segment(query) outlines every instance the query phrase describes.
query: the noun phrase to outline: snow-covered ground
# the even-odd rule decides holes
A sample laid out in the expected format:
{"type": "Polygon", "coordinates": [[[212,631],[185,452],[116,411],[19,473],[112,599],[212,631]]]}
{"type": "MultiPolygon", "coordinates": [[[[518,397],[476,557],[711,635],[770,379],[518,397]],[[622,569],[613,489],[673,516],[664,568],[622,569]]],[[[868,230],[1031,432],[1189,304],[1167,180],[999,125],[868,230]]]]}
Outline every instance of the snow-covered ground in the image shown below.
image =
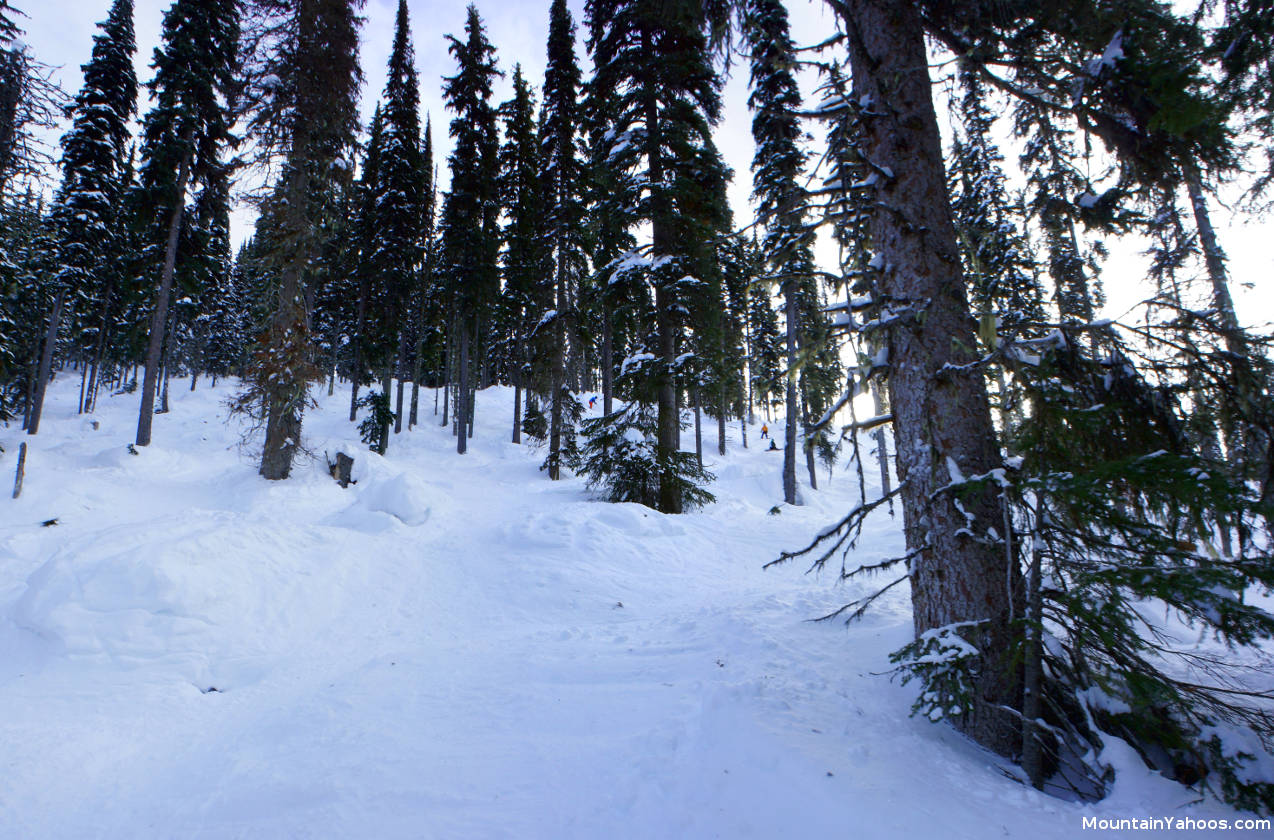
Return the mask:
{"type": "MultiPolygon", "coordinates": [[[[386,459],[367,452],[347,419],[348,391],[326,399],[305,418],[306,443],[320,458],[299,463],[292,479],[274,484],[259,478],[221,404],[231,389],[172,383],[173,412],[156,418],[153,445],[131,455],[137,396],[104,397],[92,418],[75,416],[78,376],[55,382],[39,436],[2,430],[0,530],[0,838],[739,838],[743,837],[1072,838],[1083,832],[1083,818],[1236,818],[1233,811],[1153,774],[1116,742],[1107,751],[1122,773],[1111,797],[1093,806],[1056,800],[1014,782],[997,759],[942,727],[907,717],[914,690],[887,679],[888,655],[912,634],[907,594],[901,586],[855,627],[807,621],[862,593],[794,565],[761,570],[780,550],[799,547],[857,499],[855,479],[841,470],[801,507],[767,515],[780,496],[779,454],[730,442],[726,458],[715,456],[715,424],[704,428],[717,505],[681,517],[596,501],[576,478],[550,483],[538,469],[544,452],[507,442],[512,393],[494,388],[479,394],[476,437],[463,457],[433,414],[433,391],[422,392],[423,426],[393,437],[386,459]],[[354,454],[357,484],[343,490],[327,476],[322,452],[354,454]],[[19,441],[30,443],[22,498],[7,499],[19,441]]],[[[885,516],[867,536],[863,558],[898,552],[898,525],[885,516]]],[[[1147,836],[1134,830],[1091,832],[1096,836],[1147,836]]]]}

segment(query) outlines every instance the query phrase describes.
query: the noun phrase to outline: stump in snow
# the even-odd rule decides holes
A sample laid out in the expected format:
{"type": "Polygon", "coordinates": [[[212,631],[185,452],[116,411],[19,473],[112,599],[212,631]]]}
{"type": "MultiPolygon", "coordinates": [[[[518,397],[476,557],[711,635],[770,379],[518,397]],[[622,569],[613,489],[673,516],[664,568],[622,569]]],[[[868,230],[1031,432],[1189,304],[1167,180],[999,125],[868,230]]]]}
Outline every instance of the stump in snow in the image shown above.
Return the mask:
{"type": "Polygon", "coordinates": [[[329,471],[332,477],[344,488],[353,483],[351,478],[352,466],[355,459],[343,452],[337,452],[335,462],[328,460],[329,471]]]}

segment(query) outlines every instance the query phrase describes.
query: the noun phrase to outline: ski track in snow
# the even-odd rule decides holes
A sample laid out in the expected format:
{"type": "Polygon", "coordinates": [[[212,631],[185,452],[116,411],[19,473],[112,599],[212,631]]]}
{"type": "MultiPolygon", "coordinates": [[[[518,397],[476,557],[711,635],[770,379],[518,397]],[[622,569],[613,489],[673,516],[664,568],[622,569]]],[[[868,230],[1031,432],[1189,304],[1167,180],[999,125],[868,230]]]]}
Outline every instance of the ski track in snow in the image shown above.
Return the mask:
{"type": "MultiPolygon", "coordinates": [[[[305,418],[306,443],[319,460],[300,460],[286,483],[262,480],[221,405],[234,383],[194,391],[174,380],[171,413],[156,418],[153,445],[131,455],[137,395],[103,396],[97,415],[75,416],[76,380],[65,374],[51,388],[41,435],[27,438],[15,426],[0,432],[0,469],[12,472],[20,440],[30,443],[23,497],[0,506],[0,838],[485,838],[1074,837],[1084,817],[1235,816],[1122,756],[1120,782],[1106,801],[1088,806],[1049,798],[1006,778],[999,760],[942,727],[907,717],[915,689],[887,679],[888,653],[910,639],[912,618],[902,586],[852,628],[808,621],[868,591],[871,582],[842,587],[796,563],[762,572],[780,550],[799,547],[854,503],[857,479],[840,467],[823,491],[802,490],[807,506],[766,515],[781,494],[779,453],[738,446],[735,423],[724,460],[715,454],[715,424],[705,424],[705,462],[718,474],[716,506],[680,517],[596,501],[576,478],[550,483],[538,469],[544,451],[507,443],[512,394],[493,388],[478,395],[476,437],[463,457],[432,412],[433,391],[421,392],[421,426],[392,438],[386,459],[367,452],[346,418],[348,394],[327,398],[305,418]],[[340,449],[354,455],[357,484],[342,490],[327,475],[321,453],[340,449]]],[[[863,541],[861,560],[879,559],[900,551],[899,524],[882,515],[863,541]]]]}

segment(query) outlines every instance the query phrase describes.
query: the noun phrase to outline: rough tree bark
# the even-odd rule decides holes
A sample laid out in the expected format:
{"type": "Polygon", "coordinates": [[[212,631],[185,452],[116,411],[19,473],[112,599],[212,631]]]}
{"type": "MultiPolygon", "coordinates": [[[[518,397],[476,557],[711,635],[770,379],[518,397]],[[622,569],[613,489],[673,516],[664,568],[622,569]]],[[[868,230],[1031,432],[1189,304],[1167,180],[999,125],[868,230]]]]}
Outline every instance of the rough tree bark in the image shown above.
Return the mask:
{"type": "Polygon", "coordinates": [[[968,304],[948,197],[921,20],[916,6],[904,0],[846,0],[835,4],[845,23],[852,71],[854,101],[863,105],[862,154],[880,176],[870,226],[871,241],[885,268],[878,281],[888,308],[900,319],[888,334],[889,396],[893,412],[916,634],[958,623],[972,622],[962,633],[980,652],[971,714],[957,723],[972,739],[1004,755],[1014,755],[1020,746],[1020,723],[1010,709],[1021,709],[1021,681],[1013,650],[1013,616],[1022,612],[1021,576],[986,530],[1005,521],[1000,500],[992,486],[965,493],[958,504],[946,486],[1001,464],[981,367],[957,368],[974,360],[975,328],[968,304]]]}

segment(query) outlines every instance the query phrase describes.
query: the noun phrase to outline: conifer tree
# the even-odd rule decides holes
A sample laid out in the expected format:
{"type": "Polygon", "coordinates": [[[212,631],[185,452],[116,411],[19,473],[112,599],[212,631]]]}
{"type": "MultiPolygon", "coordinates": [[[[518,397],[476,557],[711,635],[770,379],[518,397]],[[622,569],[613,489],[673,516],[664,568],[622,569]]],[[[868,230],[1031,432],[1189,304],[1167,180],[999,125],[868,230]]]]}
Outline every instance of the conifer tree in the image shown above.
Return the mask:
{"type": "Polygon", "coordinates": [[[793,52],[786,9],[779,0],[750,0],[743,15],[743,28],[751,54],[751,94],[748,102],[754,113],[752,130],[756,145],[753,194],[758,204],[758,216],[767,227],[762,247],[773,277],[777,280],[784,299],[787,368],[785,393],[786,413],[783,477],[784,500],[789,504],[798,504],[796,481],[797,424],[803,413],[797,398],[803,348],[813,347],[812,336],[802,343],[802,323],[812,317],[817,320],[817,292],[812,278],[814,269],[812,251],[814,232],[806,223],[807,198],[799,182],[806,155],[799,149],[801,95],[792,72],[793,52]]]}
{"type": "MultiPolygon", "coordinates": [[[[400,0],[395,25],[395,34],[381,111],[382,122],[376,150],[375,179],[366,200],[370,202],[370,225],[364,247],[365,272],[369,282],[363,347],[368,367],[379,373],[383,392],[388,399],[393,374],[397,373],[399,385],[396,409],[381,418],[395,418],[401,423],[410,305],[416,289],[423,252],[423,186],[420,153],[419,93],[405,0],[400,0]]],[[[379,436],[382,455],[388,442],[388,429],[379,436]]]]}
{"type": "Polygon", "coordinates": [[[409,428],[418,422],[418,399],[420,382],[427,348],[433,360],[441,356],[438,339],[443,318],[442,302],[436,286],[436,244],[435,240],[436,184],[431,122],[427,116],[420,157],[421,208],[421,231],[424,254],[412,309],[414,317],[413,332],[414,340],[412,388],[409,428]]]}
{"type": "Polygon", "coordinates": [[[155,104],[143,123],[140,176],[141,201],[150,213],[147,226],[148,263],[159,268],[158,286],[150,323],[136,444],[149,445],[171,292],[188,191],[218,177],[225,165],[224,153],[231,140],[231,106],[235,99],[240,24],[237,0],[176,0],[164,16],[161,47],[156,49],[153,64],[156,74],[149,86],[155,104]]]}
{"type": "Polygon", "coordinates": [[[686,239],[711,229],[710,217],[716,212],[711,185],[695,179],[721,169],[709,136],[720,112],[720,80],[711,65],[708,40],[720,7],[695,0],[680,0],[676,2],[595,0],[587,5],[590,32],[588,43],[597,73],[593,81],[595,95],[615,99],[606,140],[610,164],[642,187],[636,217],[651,224],[649,280],[654,292],[655,344],[649,351],[658,363],[634,368],[645,373],[657,407],[657,437],[654,462],[659,465],[659,511],[678,514],[691,499],[684,492],[685,483],[678,478],[680,420],[678,406],[679,351],[688,296],[681,278],[694,278],[693,254],[685,252],[686,239]]]}
{"type": "Polygon", "coordinates": [[[564,435],[573,442],[575,426],[564,427],[575,412],[567,382],[568,337],[577,334],[581,286],[587,267],[583,238],[583,196],[579,102],[581,77],[575,53],[575,26],[564,0],[554,0],[551,6],[541,126],[546,239],[551,263],[553,320],[539,326],[551,335],[551,372],[549,378],[549,453],[545,465],[550,479],[560,478],[564,435]]]}
{"type": "Polygon", "coordinates": [[[610,156],[612,145],[611,125],[615,122],[614,112],[621,104],[609,95],[603,80],[594,79],[584,86],[580,133],[585,143],[582,183],[586,211],[584,217],[585,248],[593,268],[580,299],[590,304],[593,320],[600,323],[600,359],[603,414],[610,414],[613,410],[617,348],[621,359],[626,342],[623,325],[632,321],[631,314],[646,309],[642,299],[647,296],[646,288],[628,267],[636,242],[633,231],[639,203],[639,187],[627,178],[610,156]]]}
{"type": "Polygon", "coordinates": [[[108,298],[116,281],[118,213],[126,185],[123,179],[131,119],[136,109],[137,83],[132,61],[136,47],[133,29],[133,5],[131,0],[115,0],[105,21],[100,22],[90,61],[82,67],[84,83],[70,110],[72,126],[62,139],[62,180],[52,212],[58,231],[59,270],[55,278],[56,292],[40,362],[28,433],[37,433],[60,324],[68,308],[86,315],[85,304],[96,298],[108,298]]]}
{"type": "Polygon", "coordinates": [[[970,287],[970,299],[979,322],[995,316],[1003,336],[1021,335],[1023,321],[1037,325],[1044,321],[1043,297],[1034,277],[1034,264],[1021,231],[1022,223],[1007,193],[1006,177],[1001,167],[1003,158],[992,138],[994,119],[985,102],[985,86],[975,73],[966,71],[959,74],[964,93],[959,106],[962,135],[954,146],[952,172],[952,207],[964,257],[965,277],[970,287]]]}
{"type": "Polygon", "coordinates": [[[53,259],[56,253],[51,223],[42,200],[32,189],[20,196],[14,196],[4,201],[0,221],[0,288],[4,295],[4,305],[0,310],[0,416],[5,421],[20,416],[24,424],[29,423],[38,369],[38,358],[44,331],[41,327],[43,314],[48,311],[51,299],[50,282],[56,268],[53,259]]]}
{"type": "MultiPolygon", "coordinates": [[[[1081,260],[1075,224],[1114,230],[1135,220],[1121,204],[1132,195],[1161,189],[1189,162],[1223,168],[1228,155],[1215,102],[1207,101],[1197,61],[1198,32],[1162,4],[1135,2],[1111,6],[1080,1],[1046,9],[985,4],[909,4],[870,0],[834,3],[845,25],[854,89],[835,107],[850,116],[858,177],[848,190],[867,193],[864,265],[855,268],[872,294],[864,306],[883,345],[871,368],[887,367],[908,553],[899,558],[912,591],[917,640],[892,657],[905,677],[925,683],[916,711],[951,718],[976,740],[1007,755],[1020,755],[1028,778],[1101,792],[1111,773],[1097,758],[1101,732],[1119,732],[1151,763],[1185,780],[1213,773],[1225,797],[1249,808],[1271,808],[1271,786],[1248,775],[1249,757],[1236,752],[1228,730],[1243,727],[1268,743],[1274,728],[1267,708],[1230,689],[1233,674],[1223,657],[1202,662],[1146,620],[1146,602],[1232,645],[1249,645],[1274,633],[1274,616],[1232,595],[1269,578],[1267,544],[1243,541],[1231,558],[1210,548],[1223,518],[1242,535],[1268,529],[1268,512],[1258,494],[1185,434],[1189,410],[1176,397],[1197,371],[1219,383],[1230,378],[1231,361],[1200,331],[1183,343],[1180,324],[1140,324],[1125,328],[1089,318],[1098,296],[1065,270],[1081,260]],[[926,73],[925,34],[948,44],[984,82],[1014,96],[1019,126],[1028,126],[1025,166],[1038,176],[1035,195],[1054,200],[1036,205],[1052,256],[1062,321],[1036,340],[983,330],[984,346],[978,349],[954,231],[943,192],[938,133],[926,73]],[[1031,405],[1005,443],[1024,456],[1001,462],[985,393],[985,367],[1002,364],[1031,405]],[[1064,132],[1076,124],[1120,161],[1119,184],[1099,195],[1090,189],[1064,132]],[[1047,177],[1064,186],[1048,196],[1047,177]]],[[[887,502],[884,498],[860,506],[808,548],[833,546],[815,564],[854,541],[863,516],[887,502]]],[[[859,616],[875,595],[844,608],[859,616]]]]}
{"type": "Polygon", "coordinates": [[[351,341],[352,355],[350,366],[351,394],[349,416],[350,423],[356,420],[359,388],[368,381],[368,304],[372,280],[373,262],[369,259],[375,239],[376,211],[376,197],[383,140],[383,117],[379,101],[374,109],[368,132],[368,137],[364,151],[360,177],[354,190],[355,220],[352,226],[353,238],[351,246],[357,253],[354,263],[354,275],[356,290],[356,310],[355,325],[351,341]]]}
{"type": "Polygon", "coordinates": [[[495,109],[489,104],[493,80],[499,73],[476,6],[468,6],[465,41],[449,35],[449,51],[458,63],[458,73],[445,79],[444,98],[455,115],[449,130],[455,144],[449,160],[452,175],[451,188],[444,200],[440,225],[441,249],[439,267],[453,303],[458,345],[456,364],[458,391],[456,404],[457,452],[463,454],[467,448],[468,430],[472,420],[471,357],[478,340],[480,326],[489,318],[499,291],[498,253],[499,249],[498,144],[495,109]]]}
{"type": "Polygon", "coordinates": [[[508,218],[504,231],[502,307],[505,334],[509,347],[509,372],[515,392],[512,441],[520,443],[521,423],[521,401],[528,367],[527,344],[532,329],[543,330],[542,314],[549,309],[539,295],[548,273],[547,255],[543,239],[544,223],[544,198],[541,177],[542,165],[533,94],[522,74],[521,65],[515,65],[513,78],[514,97],[502,105],[505,140],[500,153],[500,193],[508,218]]]}
{"type": "Polygon", "coordinates": [[[254,34],[251,96],[252,129],[265,154],[282,162],[275,193],[280,200],[272,213],[262,214],[270,228],[273,251],[269,256],[277,273],[276,303],[250,365],[248,386],[238,404],[250,410],[264,403],[265,438],[259,473],[269,480],[287,479],[300,442],[303,411],[307,404],[309,383],[322,374],[314,363],[310,313],[316,263],[332,233],[331,217],[338,209],[340,192],[333,183],[350,177],[350,155],[357,126],[357,97],[361,74],[358,62],[358,0],[257,0],[266,19],[275,25],[254,34]]]}

